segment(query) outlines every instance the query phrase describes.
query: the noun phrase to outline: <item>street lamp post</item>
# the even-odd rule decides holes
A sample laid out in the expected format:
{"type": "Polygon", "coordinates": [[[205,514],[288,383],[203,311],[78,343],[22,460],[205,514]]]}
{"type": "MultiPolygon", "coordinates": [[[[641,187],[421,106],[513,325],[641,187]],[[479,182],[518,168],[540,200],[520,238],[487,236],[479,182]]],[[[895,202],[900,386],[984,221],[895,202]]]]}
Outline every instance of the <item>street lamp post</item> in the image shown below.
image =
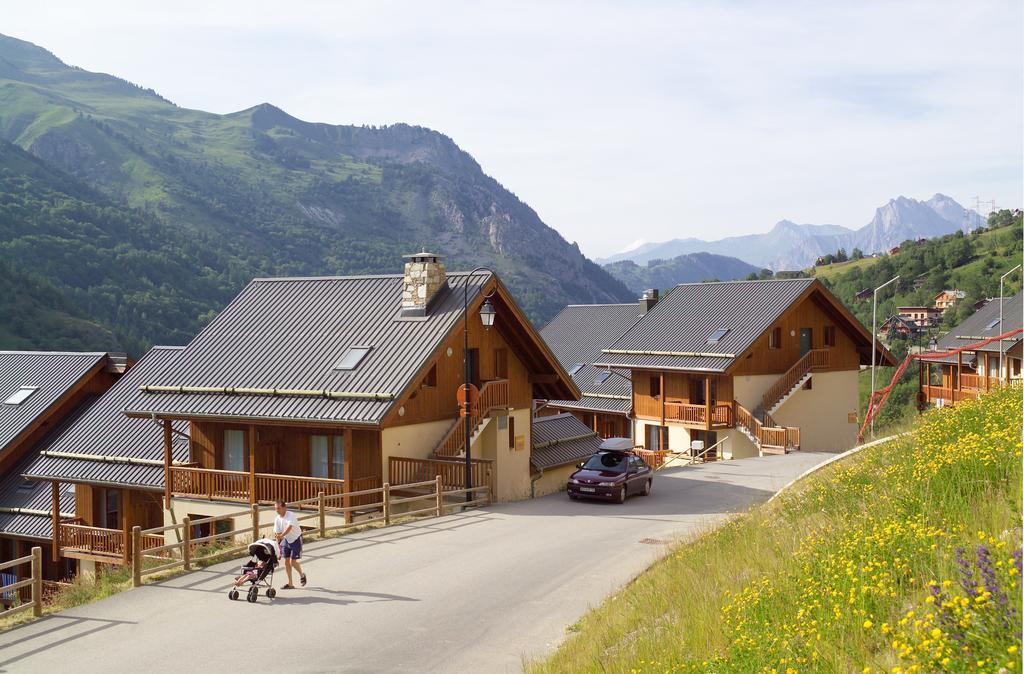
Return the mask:
{"type": "MultiPolygon", "coordinates": [[[[876,372],[877,350],[876,346],[877,324],[877,302],[878,292],[885,287],[899,279],[899,274],[880,286],[874,289],[873,297],[872,316],[872,352],[871,375],[871,395],[869,398],[869,407],[868,412],[870,413],[870,407],[872,403],[875,391],[876,379],[876,372]]],[[[874,415],[871,416],[871,434],[873,440],[875,436],[874,431],[874,415]]]]}
{"type": "MultiPolygon", "coordinates": [[[[470,396],[471,374],[471,365],[469,356],[468,303],[468,290],[473,275],[480,271],[488,272],[492,275],[496,275],[492,270],[486,267],[477,267],[467,274],[464,289],[464,347],[463,351],[464,369],[464,410],[465,472],[465,502],[473,500],[472,492],[472,471],[471,456],[472,410],[470,396]]],[[[488,331],[494,322],[495,311],[489,299],[485,299],[480,311],[481,322],[488,331]]]]}
{"type": "MultiPolygon", "coordinates": [[[[1000,277],[999,302],[999,331],[1001,335],[1004,331],[1003,324],[1004,290],[1004,281],[1006,277],[1022,267],[1019,263],[1000,277]]],[[[999,346],[1000,357],[999,362],[999,381],[1003,383],[1004,373],[1004,348],[1003,339],[999,339],[999,346]]],[[[1006,384],[1010,378],[1006,374],[1006,384]]]]}

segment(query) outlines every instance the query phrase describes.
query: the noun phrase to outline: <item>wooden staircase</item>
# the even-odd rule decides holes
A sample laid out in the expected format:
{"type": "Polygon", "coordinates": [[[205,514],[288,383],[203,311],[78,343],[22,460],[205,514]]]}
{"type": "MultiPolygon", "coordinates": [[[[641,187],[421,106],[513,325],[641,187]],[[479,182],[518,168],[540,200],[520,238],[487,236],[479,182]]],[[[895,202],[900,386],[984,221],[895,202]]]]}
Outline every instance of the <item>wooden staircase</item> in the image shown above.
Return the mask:
{"type": "Polygon", "coordinates": [[[805,354],[778,379],[763,395],[759,408],[769,415],[776,411],[797,391],[811,379],[815,370],[823,369],[829,367],[829,349],[812,349],[805,354]]]}
{"type": "MultiPolygon", "coordinates": [[[[471,434],[469,441],[470,446],[489,417],[495,409],[503,409],[508,407],[508,379],[487,381],[480,389],[478,404],[472,415],[470,424],[471,434]]],[[[431,458],[444,459],[451,459],[465,455],[466,442],[464,418],[460,416],[453,423],[445,435],[430,454],[431,458]]]]}
{"type": "Polygon", "coordinates": [[[786,427],[777,425],[770,415],[764,414],[764,423],[753,413],[742,406],[738,401],[734,401],[736,428],[746,436],[758,449],[761,454],[783,454],[800,449],[800,429],[795,427],[786,427]]]}

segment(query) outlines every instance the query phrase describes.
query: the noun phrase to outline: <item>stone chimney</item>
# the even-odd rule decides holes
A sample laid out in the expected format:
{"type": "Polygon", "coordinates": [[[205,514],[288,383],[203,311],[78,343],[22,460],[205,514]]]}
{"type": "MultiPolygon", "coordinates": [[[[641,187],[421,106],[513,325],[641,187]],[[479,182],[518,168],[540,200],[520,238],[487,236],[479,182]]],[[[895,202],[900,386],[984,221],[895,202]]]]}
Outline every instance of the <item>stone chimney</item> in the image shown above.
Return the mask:
{"type": "Polygon", "coordinates": [[[641,311],[645,314],[655,306],[659,300],[659,293],[658,289],[646,289],[643,293],[639,301],[641,311]]]}
{"type": "Polygon", "coordinates": [[[436,295],[446,284],[446,271],[440,255],[426,252],[425,248],[419,253],[405,255],[404,278],[401,311],[402,316],[426,316],[432,300],[436,295]]]}

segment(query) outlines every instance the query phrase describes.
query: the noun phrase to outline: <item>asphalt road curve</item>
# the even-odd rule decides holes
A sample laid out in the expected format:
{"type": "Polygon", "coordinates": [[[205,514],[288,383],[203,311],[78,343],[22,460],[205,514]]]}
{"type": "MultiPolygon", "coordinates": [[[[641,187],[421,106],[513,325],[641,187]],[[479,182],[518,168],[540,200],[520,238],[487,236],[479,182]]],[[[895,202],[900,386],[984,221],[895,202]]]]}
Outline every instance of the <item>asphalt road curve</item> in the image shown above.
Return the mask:
{"type": "MultiPolygon", "coordinates": [[[[729,514],[766,500],[792,479],[832,454],[797,453],[659,471],[651,496],[630,498],[624,505],[570,501],[563,493],[309,544],[303,561],[310,581],[305,589],[279,590],[275,601],[261,596],[257,604],[228,600],[226,591],[238,562],[226,563],[132,590],[0,634],[0,671],[35,672],[249,672],[266,669],[294,672],[514,672],[526,661],[549,653],[565,635],[565,628],[664,554],[668,542],[701,533],[729,514]]],[[[275,582],[284,585],[283,567],[275,582]]]]}

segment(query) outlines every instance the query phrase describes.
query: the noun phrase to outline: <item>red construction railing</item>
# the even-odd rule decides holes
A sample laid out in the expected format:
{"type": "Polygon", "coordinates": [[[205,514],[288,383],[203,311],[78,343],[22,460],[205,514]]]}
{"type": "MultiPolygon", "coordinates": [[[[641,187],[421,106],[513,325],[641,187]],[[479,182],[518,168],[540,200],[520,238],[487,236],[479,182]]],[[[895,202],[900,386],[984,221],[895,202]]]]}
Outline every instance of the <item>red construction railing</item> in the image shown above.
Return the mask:
{"type": "Polygon", "coordinates": [[[1021,333],[1024,329],[1018,328],[999,335],[943,352],[928,352],[908,355],[895,371],[893,377],[888,385],[872,393],[869,400],[864,420],[858,435],[858,442],[862,442],[865,434],[872,421],[884,406],[888,399],[895,384],[899,381],[906,369],[913,360],[922,360],[927,361],[944,359],[968,351],[974,351],[981,347],[996,341],[1000,341],[1021,333]]]}

